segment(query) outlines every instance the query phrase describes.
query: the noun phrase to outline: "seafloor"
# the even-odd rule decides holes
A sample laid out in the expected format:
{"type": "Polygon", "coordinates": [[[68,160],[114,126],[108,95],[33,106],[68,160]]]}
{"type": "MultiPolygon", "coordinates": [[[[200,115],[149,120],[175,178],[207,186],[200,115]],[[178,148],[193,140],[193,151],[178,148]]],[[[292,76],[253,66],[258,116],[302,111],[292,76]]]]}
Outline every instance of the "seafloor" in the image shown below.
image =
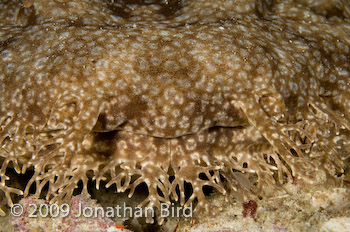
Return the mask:
{"type": "MultiPolygon", "coordinates": [[[[350,231],[350,185],[346,180],[341,187],[332,187],[323,185],[317,186],[311,186],[301,182],[284,185],[285,193],[281,193],[271,197],[248,199],[255,204],[242,203],[231,199],[226,203],[225,197],[214,192],[207,195],[208,211],[200,210],[188,218],[181,217],[177,218],[168,217],[162,226],[146,224],[144,218],[133,219],[122,217],[107,218],[95,217],[91,218],[59,217],[45,217],[29,218],[25,208],[30,204],[43,204],[44,200],[37,200],[30,198],[22,199],[20,202],[25,209],[22,216],[14,217],[9,210],[6,216],[0,218],[0,231],[64,231],[68,232],[89,231],[159,231],[163,232],[172,231],[180,232],[185,231],[211,232],[262,231],[350,231]]],[[[73,204],[81,203],[86,206],[96,207],[101,206],[105,207],[126,204],[134,207],[145,194],[141,188],[133,198],[129,199],[126,194],[115,193],[113,188],[92,191],[93,200],[80,195],[73,198],[69,204],[73,208],[73,204]]]]}

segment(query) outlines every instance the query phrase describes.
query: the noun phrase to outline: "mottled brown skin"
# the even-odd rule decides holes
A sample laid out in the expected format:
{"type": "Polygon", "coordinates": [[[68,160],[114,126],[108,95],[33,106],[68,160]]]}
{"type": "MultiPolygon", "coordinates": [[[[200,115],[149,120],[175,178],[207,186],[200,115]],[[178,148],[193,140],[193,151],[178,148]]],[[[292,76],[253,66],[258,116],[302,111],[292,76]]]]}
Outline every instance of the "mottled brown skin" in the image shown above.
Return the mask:
{"type": "Polygon", "coordinates": [[[107,181],[107,188],[115,183],[119,192],[130,190],[130,197],[139,183],[146,182],[150,195],[140,204],[159,208],[160,203],[179,199],[182,205],[188,205],[197,198],[199,206],[204,206],[205,197],[201,187],[208,185],[227,195],[245,195],[254,183],[264,192],[294,178],[300,178],[314,181],[319,172],[333,178],[334,171],[343,172],[344,162],[349,155],[350,121],[350,41],[349,4],[344,3],[336,16],[328,17],[305,6],[306,1],[203,1],[176,1],[130,4],[122,1],[113,3],[108,1],[39,1],[26,1],[21,7],[16,1],[7,1],[0,6],[7,10],[0,13],[0,153],[2,160],[0,189],[5,193],[8,204],[12,204],[10,193],[28,195],[30,186],[35,184],[37,197],[45,185],[49,184],[47,198],[61,202],[70,198],[79,181],[84,185],[83,192],[87,194],[87,181],[90,176],[96,181],[98,187],[101,180],[107,181]],[[19,173],[25,173],[28,168],[34,169],[34,174],[24,190],[9,187],[5,170],[12,167],[19,173]],[[192,184],[193,193],[186,202],[184,182],[192,184]],[[173,181],[169,181],[169,174],[175,177],[173,181]]]}

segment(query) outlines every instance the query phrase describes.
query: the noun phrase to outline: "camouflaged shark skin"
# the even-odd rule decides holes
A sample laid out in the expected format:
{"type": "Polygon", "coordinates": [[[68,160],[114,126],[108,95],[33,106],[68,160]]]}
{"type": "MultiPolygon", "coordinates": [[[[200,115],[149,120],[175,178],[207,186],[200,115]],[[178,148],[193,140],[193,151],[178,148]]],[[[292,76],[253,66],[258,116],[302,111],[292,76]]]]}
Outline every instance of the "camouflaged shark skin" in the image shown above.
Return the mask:
{"type": "Polygon", "coordinates": [[[161,202],[179,201],[186,206],[196,199],[198,208],[206,205],[202,186],[210,186],[231,198],[231,194],[244,195],[255,184],[263,192],[299,178],[315,183],[318,173],[324,173],[327,179],[333,179],[335,173],[342,173],[348,164],[350,135],[350,35],[349,4],[345,1],[315,1],[176,0],[103,1],[95,0],[47,0],[15,1],[0,2],[0,163],[0,189],[5,195],[8,204],[12,205],[11,194],[28,195],[30,186],[35,186],[36,196],[41,194],[44,187],[48,187],[46,197],[55,203],[69,200],[80,181],[83,185],[83,193],[88,194],[87,183],[90,177],[96,181],[96,188],[103,180],[108,187],[115,184],[118,192],[130,191],[131,198],[136,187],[144,181],[150,193],[140,205],[159,208],[161,202]],[[23,190],[13,187],[6,171],[12,167],[19,174],[31,169],[35,172],[23,190]],[[191,184],[193,192],[189,196],[185,194],[185,183],[191,184]]]}

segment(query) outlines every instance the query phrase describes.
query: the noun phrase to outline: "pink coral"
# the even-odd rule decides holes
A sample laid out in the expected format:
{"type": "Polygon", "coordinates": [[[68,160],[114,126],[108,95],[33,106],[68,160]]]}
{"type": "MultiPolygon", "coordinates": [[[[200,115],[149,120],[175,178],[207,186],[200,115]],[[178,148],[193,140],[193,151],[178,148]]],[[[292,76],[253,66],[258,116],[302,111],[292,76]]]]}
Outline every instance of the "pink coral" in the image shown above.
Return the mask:
{"type": "MultiPolygon", "coordinates": [[[[85,217],[79,212],[81,208],[86,208],[88,207],[92,209],[99,207],[94,201],[82,195],[79,195],[72,198],[71,202],[67,206],[67,207],[58,214],[54,210],[54,214],[50,214],[53,212],[47,212],[45,207],[40,208],[40,206],[44,206],[53,207],[48,201],[34,199],[31,197],[24,197],[19,203],[23,208],[23,214],[16,216],[12,216],[11,222],[14,226],[15,231],[20,232],[29,232],[34,230],[43,231],[82,232],[93,232],[122,231],[117,229],[114,222],[110,219],[106,217],[103,218],[101,214],[90,216],[92,217],[85,217]],[[67,210],[69,210],[68,214],[66,214],[67,210]]],[[[124,232],[128,232],[130,230],[123,230],[124,232]]]]}

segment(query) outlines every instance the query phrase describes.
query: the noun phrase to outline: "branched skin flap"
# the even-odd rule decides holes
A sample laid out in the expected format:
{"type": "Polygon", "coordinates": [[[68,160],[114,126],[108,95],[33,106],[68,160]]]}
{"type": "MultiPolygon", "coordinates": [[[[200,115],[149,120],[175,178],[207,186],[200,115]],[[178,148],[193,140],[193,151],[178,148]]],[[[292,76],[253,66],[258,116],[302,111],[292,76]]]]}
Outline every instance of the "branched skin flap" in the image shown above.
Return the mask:
{"type": "Polygon", "coordinates": [[[350,146],[350,35],[349,2],[333,5],[328,0],[321,10],[305,1],[209,1],[205,0],[135,1],[134,5],[123,1],[91,1],[36,0],[32,1],[4,1],[0,6],[0,44],[0,133],[1,179],[0,190],[4,192],[8,204],[12,205],[11,194],[28,195],[30,186],[35,186],[37,198],[44,187],[48,186],[47,198],[61,203],[70,199],[79,182],[83,183],[83,193],[88,194],[87,183],[90,178],[96,180],[97,188],[103,180],[108,187],[114,184],[119,192],[129,191],[130,198],[139,184],[145,182],[150,193],[140,205],[160,208],[160,203],[175,200],[186,206],[196,199],[198,207],[206,207],[203,186],[210,186],[230,198],[231,194],[239,198],[248,193],[254,184],[264,193],[296,178],[316,182],[318,173],[323,173],[327,180],[335,179],[334,173],[342,173],[348,162],[350,146]],[[13,188],[6,172],[11,167],[18,173],[25,173],[29,168],[35,172],[24,189],[13,188]],[[189,197],[185,195],[185,183],[191,183],[193,193],[189,197]]]}

